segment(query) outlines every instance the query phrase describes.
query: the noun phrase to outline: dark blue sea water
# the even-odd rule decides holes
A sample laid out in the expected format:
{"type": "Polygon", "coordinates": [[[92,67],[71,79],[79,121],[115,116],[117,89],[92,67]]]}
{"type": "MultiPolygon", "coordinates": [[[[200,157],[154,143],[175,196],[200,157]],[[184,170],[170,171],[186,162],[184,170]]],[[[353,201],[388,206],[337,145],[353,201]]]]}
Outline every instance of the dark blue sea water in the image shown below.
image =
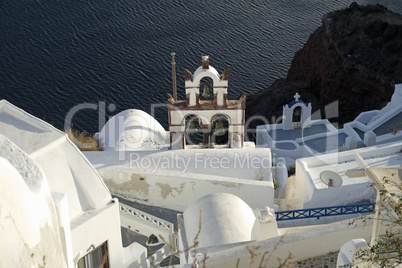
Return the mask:
{"type": "MultiPolygon", "coordinates": [[[[166,93],[171,91],[171,52],[176,51],[178,95],[181,100],[184,96],[183,67],[193,71],[201,64],[200,59],[201,54],[211,55],[210,63],[220,72],[231,67],[229,83],[229,99],[238,98],[243,92],[251,94],[269,86],[276,79],[285,76],[295,52],[301,48],[308,37],[321,23],[322,16],[329,11],[349,6],[352,1],[342,0],[333,1],[313,0],[231,0],[219,1],[201,0],[189,1],[175,0],[171,1],[103,0],[0,0],[0,99],[5,99],[40,118],[44,119],[60,129],[64,127],[64,121],[69,111],[82,104],[73,118],[74,128],[95,132],[108,117],[128,108],[141,109],[151,114],[151,104],[166,102],[166,93]],[[99,118],[99,107],[106,113],[99,118]]],[[[402,0],[381,0],[381,4],[396,12],[402,13],[402,0]]],[[[157,108],[155,116],[166,128],[167,122],[166,109],[157,108]]],[[[376,3],[380,0],[363,0],[359,4],[376,3]]]]}

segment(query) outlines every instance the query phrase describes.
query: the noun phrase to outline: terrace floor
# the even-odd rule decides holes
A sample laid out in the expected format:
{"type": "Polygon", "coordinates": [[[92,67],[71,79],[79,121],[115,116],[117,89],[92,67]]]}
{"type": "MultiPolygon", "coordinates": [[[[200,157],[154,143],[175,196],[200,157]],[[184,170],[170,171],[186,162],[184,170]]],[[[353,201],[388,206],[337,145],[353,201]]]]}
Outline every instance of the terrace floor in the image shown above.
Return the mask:
{"type": "Polygon", "coordinates": [[[348,135],[344,133],[340,133],[342,134],[327,136],[310,140],[301,142],[300,145],[306,145],[315,151],[319,153],[324,153],[327,151],[335,150],[344,144],[347,136],[348,135]]]}
{"type": "Polygon", "coordinates": [[[374,133],[378,136],[391,133],[395,130],[397,129],[401,129],[402,127],[402,112],[400,112],[400,113],[391,118],[373,130],[374,133]]]}

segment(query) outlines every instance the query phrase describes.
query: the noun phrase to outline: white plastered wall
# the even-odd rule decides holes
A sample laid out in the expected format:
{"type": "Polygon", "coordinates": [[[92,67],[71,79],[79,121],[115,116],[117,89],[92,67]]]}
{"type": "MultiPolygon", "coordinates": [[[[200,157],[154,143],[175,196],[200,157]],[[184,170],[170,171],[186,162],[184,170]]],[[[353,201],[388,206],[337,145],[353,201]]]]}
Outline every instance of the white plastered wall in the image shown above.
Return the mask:
{"type": "Polygon", "coordinates": [[[137,249],[135,252],[128,252],[133,256],[124,256],[120,226],[120,210],[118,201],[115,199],[103,208],[98,210],[86,213],[71,223],[71,230],[74,261],[76,263],[84,256],[100,245],[107,241],[109,254],[109,263],[111,267],[124,267],[136,261],[135,256],[145,255],[146,248],[142,246],[138,247],[136,242],[133,243],[128,247],[137,249]],[[129,263],[124,263],[125,261],[129,263]]]}
{"type": "Polygon", "coordinates": [[[86,156],[96,168],[111,191],[147,204],[167,207],[181,211],[189,204],[203,195],[218,192],[227,192],[238,196],[252,207],[273,206],[273,197],[274,193],[272,179],[271,167],[272,163],[269,149],[263,148],[246,148],[242,149],[205,149],[128,152],[121,159],[118,152],[85,152],[86,156]]]}
{"type": "MultiPolygon", "coordinates": [[[[251,258],[250,249],[256,254],[254,259],[255,267],[262,263],[264,267],[278,267],[278,257],[284,262],[291,252],[292,256],[292,263],[314,257],[325,255],[332,252],[338,251],[344,243],[353,238],[360,238],[369,239],[371,232],[371,221],[365,223],[359,219],[352,226],[349,220],[340,222],[317,226],[299,227],[284,229],[280,230],[280,235],[272,238],[257,242],[248,243],[225,249],[214,248],[210,251],[204,252],[207,256],[206,263],[206,267],[249,267],[251,258]]],[[[204,259],[202,254],[198,259],[202,265],[204,259]]]]}
{"type": "Polygon", "coordinates": [[[4,136],[0,135],[0,181],[3,186],[0,190],[0,267],[37,267],[46,264],[53,267],[67,267],[66,257],[63,253],[63,246],[60,238],[58,216],[50,192],[49,185],[46,177],[39,166],[24,152],[4,136]]]}

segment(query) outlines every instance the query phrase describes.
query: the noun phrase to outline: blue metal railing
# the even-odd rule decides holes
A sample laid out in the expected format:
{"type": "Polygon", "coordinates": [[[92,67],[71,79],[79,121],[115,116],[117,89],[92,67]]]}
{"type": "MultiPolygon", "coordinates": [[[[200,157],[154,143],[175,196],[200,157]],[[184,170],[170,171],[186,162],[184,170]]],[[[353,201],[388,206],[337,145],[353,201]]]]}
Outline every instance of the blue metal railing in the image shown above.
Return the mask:
{"type": "Polygon", "coordinates": [[[310,218],[315,218],[319,219],[320,217],[341,215],[361,213],[370,213],[374,211],[375,203],[364,203],[362,204],[349,205],[326,207],[316,208],[295,210],[283,211],[276,212],[276,220],[279,221],[310,218]]]}

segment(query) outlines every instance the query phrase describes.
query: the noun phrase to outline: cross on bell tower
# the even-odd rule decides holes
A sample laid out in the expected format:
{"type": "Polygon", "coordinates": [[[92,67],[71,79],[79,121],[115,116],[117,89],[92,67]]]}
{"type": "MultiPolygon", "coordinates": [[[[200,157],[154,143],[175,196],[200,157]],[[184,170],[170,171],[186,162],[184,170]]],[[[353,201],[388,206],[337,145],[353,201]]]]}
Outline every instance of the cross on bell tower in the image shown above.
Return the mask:
{"type": "Polygon", "coordinates": [[[300,97],[299,93],[296,93],[294,96],[296,102],[298,102],[298,101],[300,97]]]}

